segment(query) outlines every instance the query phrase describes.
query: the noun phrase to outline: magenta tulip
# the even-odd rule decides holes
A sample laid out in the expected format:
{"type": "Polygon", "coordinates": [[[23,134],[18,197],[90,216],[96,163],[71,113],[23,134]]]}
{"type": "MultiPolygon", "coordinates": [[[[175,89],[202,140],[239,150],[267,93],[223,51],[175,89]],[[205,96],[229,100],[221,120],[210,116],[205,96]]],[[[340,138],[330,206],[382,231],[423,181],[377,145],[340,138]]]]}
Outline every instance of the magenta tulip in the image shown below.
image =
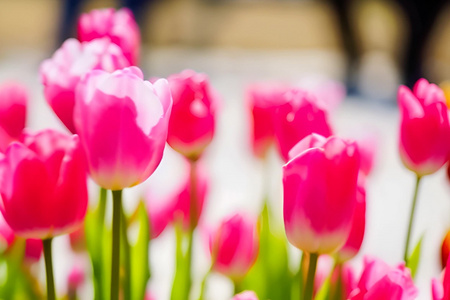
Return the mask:
{"type": "Polygon", "coordinates": [[[432,281],[432,300],[449,300],[450,298],[450,260],[447,260],[445,270],[444,268],[444,273],[442,277],[442,280],[434,279],[432,281]]]}
{"type": "Polygon", "coordinates": [[[26,116],[28,97],[28,92],[25,86],[17,82],[11,81],[1,83],[0,88],[0,151],[4,152],[10,143],[15,140],[19,140],[26,123],[26,116]]]}
{"type": "Polygon", "coordinates": [[[333,133],[329,124],[326,109],[323,108],[312,94],[298,89],[293,89],[283,94],[285,103],[278,108],[274,119],[275,125],[275,133],[279,150],[283,159],[287,162],[289,158],[288,154],[291,148],[299,142],[303,138],[313,133],[317,133],[326,137],[333,133]]]}
{"type": "Polygon", "coordinates": [[[275,141],[275,128],[274,119],[276,111],[285,101],[283,95],[288,89],[288,87],[282,84],[270,83],[261,83],[250,86],[247,91],[248,110],[250,114],[249,118],[250,122],[251,138],[253,152],[257,157],[262,158],[265,156],[269,148],[275,141]]]}
{"type": "Polygon", "coordinates": [[[346,242],[342,248],[336,253],[336,257],[338,261],[343,262],[349,260],[358,254],[362,244],[364,238],[366,219],[366,199],[365,180],[364,176],[361,172],[359,175],[356,196],[356,204],[352,220],[351,230],[346,242]]]}
{"type": "Polygon", "coordinates": [[[235,214],[223,220],[218,228],[212,235],[210,241],[210,249],[213,262],[213,270],[225,275],[235,281],[241,280],[247,273],[256,261],[259,249],[259,240],[256,227],[256,221],[249,217],[241,214],[235,214]]]}
{"type": "Polygon", "coordinates": [[[284,220],[287,237],[290,243],[301,250],[311,253],[324,254],[331,253],[339,249],[346,241],[350,232],[356,200],[357,180],[359,169],[359,155],[356,143],[343,140],[337,137],[331,137],[327,139],[321,136],[313,134],[300,141],[290,152],[292,158],[283,168],[284,206],[284,220]]]}
{"type": "Polygon", "coordinates": [[[138,65],[139,61],[141,40],[139,28],[131,11],[127,8],[123,8],[116,11],[112,8],[108,8],[99,10],[95,9],[88,13],[85,13],[80,16],[78,24],[78,39],[81,41],[89,41],[100,38],[107,37],[115,44],[119,46],[127,59],[130,65],[138,65]]]}
{"type": "Polygon", "coordinates": [[[23,143],[14,142],[7,148],[4,159],[0,160],[0,169],[1,175],[0,188],[1,198],[0,207],[5,219],[16,235],[26,238],[46,239],[76,230],[82,223],[86,212],[87,204],[87,194],[85,158],[77,135],[71,136],[51,130],[46,130],[38,133],[25,135],[23,143]]]}
{"type": "Polygon", "coordinates": [[[212,90],[207,75],[189,70],[169,76],[168,79],[174,103],[172,113],[169,124],[169,130],[167,140],[168,144],[175,150],[191,160],[196,160],[200,157],[204,150],[210,143],[214,135],[215,129],[215,115],[218,101],[216,92],[212,90]]]}
{"type": "Polygon", "coordinates": [[[256,294],[252,291],[245,291],[243,292],[238,294],[234,296],[231,300],[258,300],[258,298],[256,294]]]}
{"type": "Polygon", "coordinates": [[[400,87],[398,93],[398,100],[401,113],[400,136],[399,143],[400,155],[403,162],[406,167],[416,173],[419,177],[434,173],[446,163],[450,149],[450,126],[447,108],[443,91],[434,84],[429,84],[428,81],[422,78],[414,86],[413,92],[408,88],[404,86],[400,87]]]}
{"type": "Polygon", "coordinates": [[[362,273],[356,289],[352,291],[349,297],[350,300],[376,300],[380,299],[389,300],[409,300],[416,299],[418,292],[411,277],[410,270],[401,264],[396,267],[391,267],[382,261],[377,259],[364,258],[364,269],[362,273]]]}
{"type": "Polygon", "coordinates": [[[73,113],[75,102],[75,90],[82,76],[93,69],[101,69],[109,72],[129,66],[129,64],[119,47],[112,43],[106,38],[88,42],[81,43],[74,39],[68,39],[64,43],[54,54],[51,59],[47,59],[41,64],[40,71],[41,82],[43,82],[45,98],[57,116],[72,133],[76,132],[73,120],[73,113]]]}
{"type": "Polygon", "coordinates": [[[146,194],[144,199],[146,204],[147,212],[149,217],[150,235],[150,239],[155,239],[164,231],[168,224],[172,222],[173,218],[174,204],[171,199],[161,199],[154,196],[150,189],[146,194]]]}
{"type": "Polygon", "coordinates": [[[74,114],[75,125],[86,154],[91,176],[96,183],[105,189],[118,190],[136,185],[147,179],[154,171],[161,161],[165,144],[172,102],[168,85],[166,80],[162,79],[153,84],[144,80],[141,70],[136,67],[130,67],[110,73],[99,70],[94,70],[89,73],[81,80],[76,93],[76,104],[74,114]]]}

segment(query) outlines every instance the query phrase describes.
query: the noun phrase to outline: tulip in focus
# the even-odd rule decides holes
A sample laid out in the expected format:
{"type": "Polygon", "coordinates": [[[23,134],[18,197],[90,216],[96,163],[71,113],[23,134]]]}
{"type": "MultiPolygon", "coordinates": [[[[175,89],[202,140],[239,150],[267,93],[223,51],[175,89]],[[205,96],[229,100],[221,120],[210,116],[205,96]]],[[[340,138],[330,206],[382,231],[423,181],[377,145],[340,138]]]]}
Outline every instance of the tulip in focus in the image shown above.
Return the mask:
{"type": "Polygon", "coordinates": [[[217,107],[218,97],[216,93],[210,85],[208,75],[190,70],[185,70],[183,72],[169,76],[168,79],[173,100],[173,107],[172,114],[170,118],[167,142],[172,148],[183,155],[187,158],[193,161],[197,160],[212,140],[215,130],[215,116],[217,107]]]}
{"type": "Polygon", "coordinates": [[[447,108],[443,91],[434,84],[430,84],[427,80],[422,78],[415,85],[413,91],[405,86],[400,87],[398,93],[398,100],[401,113],[400,138],[399,143],[400,155],[403,162],[406,167],[417,174],[418,177],[434,173],[447,162],[450,149],[450,126],[447,108]]]}
{"type": "Polygon", "coordinates": [[[245,291],[243,292],[238,294],[234,296],[231,300],[258,300],[258,298],[256,294],[252,291],[245,291]]]}
{"type": "Polygon", "coordinates": [[[106,9],[95,9],[88,13],[83,13],[80,17],[78,23],[78,39],[83,42],[106,37],[110,39],[112,43],[118,45],[124,54],[130,65],[138,65],[139,62],[141,38],[138,26],[131,11],[127,8],[123,8],[116,11],[112,8],[108,8],[106,9]]]}
{"type": "Polygon", "coordinates": [[[301,141],[290,151],[291,160],[283,167],[284,215],[284,221],[287,238],[291,244],[300,249],[309,253],[324,254],[332,253],[344,245],[351,231],[352,219],[356,203],[357,181],[359,169],[359,154],[356,142],[351,142],[335,137],[326,138],[315,134],[311,134],[301,141]]]}
{"type": "Polygon", "coordinates": [[[248,109],[250,113],[249,119],[252,139],[251,138],[253,153],[258,157],[263,158],[266,154],[269,148],[275,141],[275,128],[274,119],[276,111],[285,101],[283,95],[288,89],[288,87],[282,84],[270,83],[261,83],[250,86],[247,91],[248,109]]]}
{"type": "Polygon", "coordinates": [[[391,267],[381,260],[366,257],[364,260],[364,268],[356,289],[352,291],[349,297],[350,300],[382,299],[387,300],[412,300],[417,298],[418,290],[414,284],[411,275],[410,270],[401,264],[396,267],[391,267]]]}
{"type": "Polygon", "coordinates": [[[86,154],[91,176],[96,183],[105,189],[118,190],[136,185],[147,179],[155,170],[161,160],[167,135],[167,130],[172,104],[172,100],[167,82],[163,79],[157,81],[153,84],[143,80],[143,75],[140,69],[136,67],[130,67],[110,73],[100,70],[93,70],[82,79],[77,89],[74,116],[75,126],[86,154]]]}
{"type": "Polygon", "coordinates": [[[25,86],[17,82],[10,81],[0,84],[0,151],[4,152],[10,143],[15,140],[19,140],[26,123],[26,116],[28,97],[28,92],[25,86]]]}
{"type": "Polygon", "coordinates": [[[76,133],[73,118],[73,114],[75,102],[75,90],[82,76],[93,69],[100,69],[109,72],[129,66],[129,63],[118,46],[112,43],[107,38],[81,43],[74,39],[68,39],[63,44],[54,54],[51,58],[46,60],[41,64],[40,71],[40,75],[41,81],[44,86],[44,92],[46,100],[58,117],[63,123],[72,133],[76,133]]]}
{"type": "Polygon", "coordinates": [[[87,193],[85,159],[78,136],[71,136],[51,130],[46,130],[35,134],[25,134],[23,143],[12,143],[5,152],[5,156],[0,162],[0,171],[1,175],[0,188],[1,197],[0,208],[6,221],[16,235],[26,238],[45,239],[76,230],[82,224],[86,211],[88,198],[87,193]]]}
{"type": "Polygon", "coordinates": [[[213,266],[212,269],[232,279],[234,282],[239,281],[246,275],[255,262],[258,254],[259,246],[259,240],[256,227],[256,221],[246,215],[240,214],[235,214],[223,220],[217,230],[210,236],[210,248],[213,266]]]}
{"type": "Polygon", "coordinates": [[[316,98],[311,94],[305,91],[298,89],[293,89],[283,94],[285,103],[278,108],[274,119],[275,125],[275,133],[279,150],[282,157],[286,162],[289,160],[289,152],[294,145],[307,136],[314,133],[327,137],[332,134],[332,130],[329,124],[328,117],[326,109],[321,106],[316,98]]]}

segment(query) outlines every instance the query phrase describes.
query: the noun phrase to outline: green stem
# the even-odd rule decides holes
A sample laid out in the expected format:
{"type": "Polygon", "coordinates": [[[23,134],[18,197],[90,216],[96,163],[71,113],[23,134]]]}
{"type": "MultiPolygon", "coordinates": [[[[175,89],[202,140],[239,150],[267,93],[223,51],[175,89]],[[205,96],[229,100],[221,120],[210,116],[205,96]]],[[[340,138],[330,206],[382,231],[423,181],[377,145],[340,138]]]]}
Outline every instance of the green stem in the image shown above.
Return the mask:
{"type": "Polygon", "coordinates": [[[197,195],[197,179],[196,168],[197,166],[196,161],[190,161],[190,199],[189,222],[188,243],[188,247],[186,255],[186,263],[185,284],[186,288],[185,293],[185,299],[189,299],[190,290],[192,282],[191,274],[192,264],[192,258],[193,238],[195,229],[197,225],[198,219],[198,211],[197,202],[198,204],[197,195]]]}
{"type": "Polygon", "coordinates": [[[313,292],[315,275],[318,257],[319,255],[316,253],[311,253],[309,259],[309,263],[307,277],[306,283],[304,291],[304,295],[303,300],[312,300],[313,296],[313,292]]]}
{"type": "Polygon", "coordinates": [[[122,197],[122,190],[118,190],[116,191],[112,191],[113,199],[113,208],[112,241],[112,245],[111,282],[111,292],[110,296],[111,300],[119,300],[119,282],[120,260],[120,232],[122,197]]]}
{"type": "Polygon", "coordinates": [[[408,258],[409,248],[412,230],[412,228],[414,216],[417,200],[418,193],[421,177],[417,175],[416,182],[414,193],[412,206],[410,214],[408,229],[405,247],[404,256],[404,260],[407,267],[408,265],[408,258]]]}
{"type": "Polygon", "coordinates": [[[130,246],[129,244],[127,232],[127,221],[122,205],[121,207],[121,214],[122,224],[121,228],[122,236],[122,241],[124,253],[124,264],[125,268],[124,287],[124,299],[131,299],[131,274],[132,276],[131,269],[130,246]]]}
{"type": "Polygon", "coordinates": [[[234,285],[234,295],[236,295],[243,291],[242,286],[242,281],[240,280],[235,280],[233,281],[234,285]]]}
{"type": "Polygon", "coordinates": [[[203,300],[204,298],[205,291],[206,287],[206,282],[209,275],[211,271],[212,267],[212,264],[210,268],[207,272],[203,278],[202,283],[201,281],[201,285],[200,294],[198,300],[203,300]]]}
{"type": "Polygon", "coordinates": [[[45,263],[46,273],[47,295],[47,299],[50,300],[55,300],[56,298],[54,282],[53,270],[52,257],[52,238],[48,238],[43,240],[43,248],[45,263]]]}

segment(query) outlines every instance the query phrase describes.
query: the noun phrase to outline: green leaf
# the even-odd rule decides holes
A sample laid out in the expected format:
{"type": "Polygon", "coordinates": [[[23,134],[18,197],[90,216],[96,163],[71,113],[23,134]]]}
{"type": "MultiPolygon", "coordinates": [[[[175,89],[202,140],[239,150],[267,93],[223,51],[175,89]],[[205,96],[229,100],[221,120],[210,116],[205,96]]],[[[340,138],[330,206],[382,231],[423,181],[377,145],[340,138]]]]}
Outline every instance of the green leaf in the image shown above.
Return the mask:
{"type": "Polygon", "coordinates": [[[424,235],[422,235],[422,236],[416,245],[411,255],[408,260],[408,262],[406,266],[410,268],[412,277],[414,278],[417,272],[419,264],[421,249],[421,247],[424,235]]]}
{"type": "Polygon", "coordinates": [[[187,293],[188,288],[186,285],[188,280],[186,280],[185,276],[187,267],[188,268],[187,264],[187,260],[185,255],[183,252],[183,239],[184,237],[181,220],[177,220],[174,222],[174,226],[176,238],[176,266],[174,279],[171,292],[171,300],[184,300],[187,293]]]}
{"type": "Polygon", "coordinates": [[[137,210],[139,229],[138,237],[136,243],[131,248],[131,295],[131,299],[144,299],[147,282],[150,278],[149,259],[149,249],[150,231],[148,214],[147,213],[144,202],[141,201],[138,206],[137,210]]]}

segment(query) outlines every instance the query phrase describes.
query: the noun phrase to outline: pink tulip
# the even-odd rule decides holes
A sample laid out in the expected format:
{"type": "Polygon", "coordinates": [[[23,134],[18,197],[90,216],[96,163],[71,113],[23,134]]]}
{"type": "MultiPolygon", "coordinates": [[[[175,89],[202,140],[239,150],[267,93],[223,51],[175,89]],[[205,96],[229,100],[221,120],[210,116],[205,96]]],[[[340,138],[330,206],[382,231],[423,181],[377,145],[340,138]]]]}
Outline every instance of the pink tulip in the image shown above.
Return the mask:
{"type": "Polygon", "coordinates": [[[88,13],[85,13],[80,16],[78,24],[78,39],[81,41],[89,41],[100,38],[107,37],[115,44],[119,46],[127,59],[130,65],[138,65],[139,61],[141,40],[139,28],[131,11],[127,8],[123,8],[116,11],[112,8],[98,10],[96,9],[88,13]]]}
{"type": "Polygon", "coordinates": [[[258,255],[259,245],[259,240],[256,228],[256,223],[253,219],[241,214],[235,214],[223,220],[217,230],[210,236],[210,249],[213,262],[213,268],[214,270],[227,276],[233,280],[239,280],[243,278],[254,264],[258,255]]]}
{"type": "Polygon", "coordinates": [[[106,38],[88,42],[81,43],[74,39],[68,39],[63,44],[54,54],[51,59],[47,59],[41,64],[40,71],[41,82],[43,82],[45,98],[55,113],[67,128],[73,133],[75,133],[75,129],[73,121],[73,113],[75,102],[75,90],[82,76],[93,69],[101,69],[110,72],[130,65],[122,53],[119,47],[112,43],[106,38]]]}
{"type": "Polygon", "coordinates": [[[140,69],[136,67],[130,67],[110,73],[99,70],[94,70],[89,73],[81,80],[76,93],[76,104],[74,114],[75,126],[86,154],[91,176],[96,183],[105,189],[118,190],[136,185],[147,179],[155,170],[161,160],[165,144],[172,102],[168,85],[166,80],[162,79],[153,84],[143,80],[143,75],[140,69]]]}
{"type": "Polygon", "coordinates": [[[186,70],[178,74],[171,75],[168,79],[174,103],[172,113],[169,124],[169,130],[167,140],[168,144],[175,150],[189,159],[194,160],[198,159],[212,140],[215,130],[215,116],[218,99],[216,93],[212,90],[207,75],[190,70],[186,70]]]}
{"type": "Polygon", "coordinates": [[[25,260],[27,263],[31,263],[38,262],[40,259],[42,255],[43,249],[43,245],[42,240],[38,239],[26,239],[25,244],[25,260]]]}
{"type": "Polygon", "coordinates": [[[376,155],[378,144],[378,138],[374,135],[369,133],[357,140],[358,148],[360,153],[361,161],[360,168],[362,173],[367,176],[371,173],[376,159],[376,155]]]}
{"type": "Polygon", "coordinates": [[[450,126],[447,108],[443,91],[434,84],[430,84],[423,78],[418,80],[414,87],[413,92],[408,88],[404,86],[400,87],[398,93],[398,100],[401,113],[400,135],[399,146],[401,159],[406,167],[414,172],[419,176],[422,176],[434,173],[446,163],[450,149],[450,126]]]}
{"type": "Polygon", "coordinates": [[[297,89],[293,89],[283,94],[285,103],[278,108],[275,117],[275,133],[279,150],[282,157],[287,163],[289,150],[302,139],[310,134],[315,133],[322,135],[326,137],[333,133],[329,124],[326,110],[319,105],[317,99],[310,94],[302,90],[297,89]]]}
{"type": "Polygon", "coordinates": [[[350,233],[353,215],[356,202],[357,180],[359,169],[359,155],[356,142],[349,142],[336,137],[325,138],[315,134],[308,136],[293,147],[289,154],[292,158],[283,168],[284,206],[284,219],[286,234],[290,243],[301,250],[311,253],[326,254],[334,252],[344,245],[350,233]]]}
{"type": "Polygon", "coordinates": [[[396,267],[391,267],[382,261],[380,260],[366,257],[364,260],[364,269],[362,273],[356,289],[352,291],[349,297],[350,300],[374,300],[378,299],[391,300],[409,300],[416,299],[418,292],[411,277],[410,270],[401,264],[396,267]]]}
{"type": "Polygon", "coordinates": [[[432,300],[449,300],[450,298],[450,260],[447,260],[445,270],[444,268],[444,273],[442,277],[442,280],[434,279],[432,281],[432,300]]]}
{"type": "Polygon", "coordinates": [[[283,95],[288,89],[288,87],[281,84],[271,83],[261,83],[250,86],[247,91],[248,109],[250,113],[250,123],[252,139],[251,138],[253,153],[258,157],[263,158],[266,154],[269,148],[275,140],[275,128],[274,119],[277,108],[282,105],[285,100],[283,95]]]}
{"type": "Polygon", "coordinates": [[[85,280],[85,273],[83,269],[78,265],[74,265],[71,270],[68,277],[68,286],[69,290],[76,290],[82,285],[85,280]]]}
{"type": "Polygon", "coordinates": [[[336,253],[336,257],[338,261],[343,262],[349,260],[358,254],[362,244],[364,238],[366,218],[366,197],[365,182],[364,175],[360,172],[358,179],[358,183],[356,195],[356,204],[352,220],[351,230],[346,242],[342,248],[336,253]]]}
{"type": "Polygon", "coordinates": [[[71,136],[51,130],[46,130],[35,134],[25,134],[23,144],[14,142],[7,148],[4,159],[0,161],[0,170],[1,174],[0,189],[1,196],[0,209],[5,219],[16,235],[26,238],[46,239],[76,230],[82,223],[86,212],[87,204],[87,194],[85,158],[77,135],[71,136]]]}
{"type": "Polygon", "coordinates": [[[171,200],[160,199],[152,194],[150,189],[145,196],[145,200],[147,211],[149,217],[150,233],[150,238],[153,239],[157,238],[165,229],[170,222],[171,222],[173,218],[174,204],[171,200]]]}
{"type": "Polygon", "coordinates": [[[314,286],[314,294],[320,291],[325,281],[329,277],[331,272],[333,272],[331,275],[330,282],[329,293],[331,293],[331,299],[348,299],[349,293],[356,288],[356,282],[355,273],[353,269],[350,265],[346,264],[335,264],[333,258],[327,255],[321,255],[318,260],[317,269],[315,277],[314,286]],[[339,290],[342,294],[339,298],[333,297],[339,290]],[[339,272],[341,277],[338,281],[339,272]],[[338,287],[339,282],[341,286],[338,287]]]}
{"type": "Polygon", "coordinates": [[[17,82],[9,81],[0,85],[0,151],[4,152],[10,143],[15,140],[19,140],[25,126],[28,97],[28,92],[25,86],[17,82]]]}
{"type": "Polygon", "coordinates": [[[252,291],[245,291],[243,292],[238,294],[234,296],[231,300],[258,300],[258,298],[256,294],[252,291]]]}

